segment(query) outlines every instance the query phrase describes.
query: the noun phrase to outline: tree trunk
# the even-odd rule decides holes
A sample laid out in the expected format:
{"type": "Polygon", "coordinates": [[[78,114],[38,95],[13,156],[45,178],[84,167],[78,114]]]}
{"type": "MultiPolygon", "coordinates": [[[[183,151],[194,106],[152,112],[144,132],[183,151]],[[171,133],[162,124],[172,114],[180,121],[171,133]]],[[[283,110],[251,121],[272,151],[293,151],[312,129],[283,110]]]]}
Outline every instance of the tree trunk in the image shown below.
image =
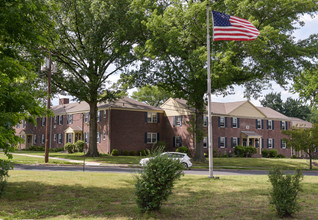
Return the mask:
{"type": "Polygon", "coordinates": [[[312,170],[312,151],[309,150],[309,154],[310,164],[310,170],[312,170]]]}
{"type": "Polygon", "coordinates": [[[86,156],[93,157],[98,157],[99,155],[99,153],[97,147],[97,102],[91,102],[93,103],[89,103],[90,108],[89,123],[89,148],[87,153],[86,156]]]}
{"type": "Polygon", "coordinates": [[[195,126],[194,133],[196,144],[195,150],[195,154],[193,160],[197,162],[205,162],[206,160],[204,156],[203,145],[203,139],[204,135],[203,128],[203,112],[200,110],[196,110],[195,119],[195,126]]]}

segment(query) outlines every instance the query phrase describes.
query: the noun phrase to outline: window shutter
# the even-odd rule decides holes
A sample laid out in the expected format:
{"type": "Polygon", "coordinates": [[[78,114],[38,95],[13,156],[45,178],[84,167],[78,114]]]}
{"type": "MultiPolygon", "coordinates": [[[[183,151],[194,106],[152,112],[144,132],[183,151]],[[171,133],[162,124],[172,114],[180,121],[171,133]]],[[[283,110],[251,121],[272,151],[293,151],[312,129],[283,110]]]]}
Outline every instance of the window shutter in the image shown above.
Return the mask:
{"type": "Polygon", "coordinates": [[[63,126],[63,115],[59,116],[61,117],[61,123],[63,126]]]}
{"type": "Polygon", "coordinates": [[[220,137],[218,137],[218,148],[220,148],[220,137]]]}
{"type": "Polygon", "coordinates": [[[44,117],[44,126],[46,126],[46,117],[44,117]]]}
{"type": "Polygon", "coordinates": [[[237,128],[241,127],[240,126],[240,124],[239,121],[240,121],[238,117],[237,119],[237,128]]]}
{"type": "Polygon", "coordinates": [[[145,132],[145,143],[147,143],[147,132],[145,132]]]}
{"type": "Polygon", "coordinates": [[[233,137],[231,137],[231,148],[235,147],[233,145],[233,137]]]}
{"type": "Polygon", "coordinates": [[[233,117],[231,117],[231,128],[233,128],[233,117]]]}
{"type": "Polygon", "coordinates": [[[173,136],[173,147],[175,147],[175,136],[173,136]]]}
{"type": "Polygon", "coordinates": [[[225,128],[227,128],[227,117],[224,117],[225,123],[225,128]]]}
{"type": "Polygon", "coordinates": [[[273,119],[272,124],[272,130],[274,130],[274,125],[275,123],[273,119]]]}
{"type": "Polygon", "coordinates": [[[218,117],[218,127],[220,127],[220,117],[218,117]]]}
{"type": "Polygon", "coordinates": [[[173,116],[173,127],[175,127],[176,123],[176,116],[173,116]]]}
{"type": "Polygon", "coordinates": [[[280,121],[280,129],[282,129],[282,121],[280,121]]]}
{"type": "Polygon", "coordinates": [[[283,139],[281,139],[281,148],[283,148],[283,139]]]}
{"type": "Polygon", "coordinates": [[[285,127],[287,131],[288,129],[287,125],[288,125],[287,121],[285,121],[285,127]]]}
{"type": "Polygon", "coordinates": [[[263,130],[264,128],[264,122],[263,124],[264,120],[261,120],[261,126],[263,130]]]}
{"type": "Polygon", "coordinates": [[[258,127],[258,120],[256,118],[256,130],[258,127]]]}
{"type": "Polygon", "coordinates": [[[227,137],[225,137],[225,148],[227,148],[227,137]]]}
{"type": "Polygon", "coordinates": [[[269,129],[269,121],[271,120],[267,120],[267,129],[269,129]]]}
{"type": "Polygon", "coordinates": [[[264,138],[262,138],[262,148],[264,148],[264,138]]]}
{"type": "Polygon", "coordinates": [[[101,143],[101,132],[99,132],[99,143],[101,143]]]}
{"type": "Polygon", "coordinates": [[[160,115],[161,114],[157,113],[157,123],[160,123],[160,115]]]}
{"type": "Polygon", "coordinates": [[[147,123],[148,122],[147,117],[147,112],[145,112],[145,122],[147,123]]]}
{"type": "Polygon", "coordinates": [[[160,139],[159,138],[159,133],[157,133],[157,143],[160,139]]]}

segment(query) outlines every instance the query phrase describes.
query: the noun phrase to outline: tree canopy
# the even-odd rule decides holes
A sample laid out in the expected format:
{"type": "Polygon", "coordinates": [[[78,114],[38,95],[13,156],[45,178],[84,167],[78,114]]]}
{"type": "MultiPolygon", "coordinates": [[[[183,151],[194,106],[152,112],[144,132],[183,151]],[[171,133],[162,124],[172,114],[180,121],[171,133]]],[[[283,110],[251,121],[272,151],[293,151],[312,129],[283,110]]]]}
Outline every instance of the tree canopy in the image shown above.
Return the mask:
{"type": "Polygon", "coordinates": [[[311,115],[311,111],[310,107],[305,104],[301,102],[301,100],[289,98],[284,102],[282,101],[281,97],[281,93],[269,93],[263,98],[265,99],[260,100],[260,102],[264,107],[268,107],[273,109],[287,116],[292,117],[296,117],[304,120],[308,120],[309,122],[311,115]]]}
{"type": "Polygon", "coordinates": [[[98,156],[97,145],[97,103],[105,101],[113,101],[121,95],[121,89],[114,89],[109,81],[109,76],[126,71],[131,66],[136,59],[133,48],[137,41],[140,31],[138,17],[130,8],[131,0],[99,0],[93,1],[75,0],[69,1],[55,0],[56,7],[52,13],[52,17],[57,24],[53,31],[60,37],[57,39],[50,38],[52,46],[51,51],[53,58],[57,61],[60,66],[60,71],[52,76],[53,82],[56,86],[72,95],[79,101],[85,101],[89,104],[90,108],[89,156],[98,156]]]}
{"type": "Polygon", "coordinates": [[[142,102],[144,102],[152,106],[154,106],[158,107],[171,97],[172,97],[172,94],[167,92],[161,88],[157,86],[145,86],[140,88],[136,91],[134,91],[131,97],[136,100],[142,102]]]}
{"type": "MultiPolygon", "coordinates": [[[[296,23],[303,24],[299,19],[299,15],[316,12],[318,8],[317,0],[292,0],[287,2],[283,0],[263,1],[249,1],[233,0],[229,1],[217,1],[211,5],[212,10],[220,11],[232,15],[247,19],[259,29],[260,35],[257,40],[250,42],[221,41],[213,43],[213,62],[211,78],[212,82],[212,92],[224,91],[234,85],[245,85],[248,96],[262,89],[266,82],[274,80],[282,85],[295,74],[295,70],[311,65],[309,60],[317,55],[312,52],[317,50],[317,39],[313,37],[297,42],[292,36],[296,23]]],[[[207,75],[206,64],[207,60],[206,37],[206,1],[185,1],[177,0],[173,1],[135,0],[134,8],[143,12],[144,17],[142,23],[147,30],[147,40],[145,46],[135,47],[142,61],[140,71],[135,71],[134,84],[138,86],[149,84],[156,85],[172,93],[177,97],[187,100],[188,104],[196,109],[196,127],[198,131],[202,129],[202,117],[205,111],[204,95],[207,89],[207,75]]],[[[203,160],[203,141],[197,137],[195,160],[203,160]]]]}

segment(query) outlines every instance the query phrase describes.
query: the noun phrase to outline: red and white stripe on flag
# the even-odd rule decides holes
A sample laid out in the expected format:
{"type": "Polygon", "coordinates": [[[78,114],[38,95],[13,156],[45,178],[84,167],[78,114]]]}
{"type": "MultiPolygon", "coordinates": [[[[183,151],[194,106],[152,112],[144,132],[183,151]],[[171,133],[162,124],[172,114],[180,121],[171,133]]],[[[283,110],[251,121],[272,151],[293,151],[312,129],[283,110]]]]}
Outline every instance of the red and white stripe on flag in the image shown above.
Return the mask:
{"type": "Polygon", "coordinates": [[[220,12],[213,11],[213,26],[214,24],[213,33],[213,40],[216,41],[225,40],[244,41],[248,41],[255,40],[260,33],[255,27],[253,24],[248,21],[248,20],[233,16],[228,15],[220,12]]]}

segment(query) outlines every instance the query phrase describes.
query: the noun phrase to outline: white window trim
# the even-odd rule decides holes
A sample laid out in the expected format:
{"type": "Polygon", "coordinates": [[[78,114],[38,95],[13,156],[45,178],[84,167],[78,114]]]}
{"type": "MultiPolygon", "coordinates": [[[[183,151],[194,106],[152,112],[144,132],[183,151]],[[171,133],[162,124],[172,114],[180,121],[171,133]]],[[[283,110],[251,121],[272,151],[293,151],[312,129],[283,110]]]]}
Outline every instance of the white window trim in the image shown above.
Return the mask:
{"type": "Polygon", "coordinates": [[[174,116],[175,118],[175,126],[177,126],[181,127],[182,125],[182,116],[174,116]]]}
{"type": "Polygon", "coordinates": [[[207,148],[208,144],[208,137],[203,137],[203,148],[207,148]]]}
{"type": "Polygon", "coordinates": [[[220,137],[220,148],[225,148],[225,137],[220,137]],[[222,145],[223,142],[223,147],[222,145]],[[223,140],[223,141],[222,142],[222,140],[223,140]]]}
{"type": "Polygon", "coordinates": [[[147,123],[157,123],[158,119],[157,118],[157,113],[155,112],[147,112],[147,123]]]}
{"type": "Polygon", "coordinates": [[[268,144],[267,148],[272,149],[273,147],[273,138],[268,138],[268,144]]]}
{"type": "Polygon", "coordinates": [[[62,134],[58,134],[58,144],[62,144],[62,134]]]}
{"type": "Polygon", "coordinates": [[[208,125],[208,116],[207,115],[203,115],[203,127],[207,127],[208,125]]]}
{"type": "Polygon", "coordinates": [[[157,133],[149,132],[147,132],[147,144],[152,144],[157,143],[157,133]],[[150,142],[149,139],[149,135],[150,137],[150,142]]]}
{"type": "Polygon", "coordinates": [[[282,143],[282,149],[287,149],[287,145],[286,141],[283,140],[282,143]]]}
{"type": "Polygon", "coordinates": [[[36,133],[33,137],[33,144],[36,144],[37,142],[37,137],[36,133]]]}
{"type": "Polygon", "coordinates": [[[281,126],[282,130],[286,130],[286,121],[281,121],[281,126]]]}
{"type": "Polygon", "coordinates": [[[175,136],[175,141],[174,146],[177,147],[181,147],[182,145],[182,137],[180,136],[175,136]],[[178,142],[178,140],[181,140],[181,143],[178,142]]]}
{"type": "Polygon", "coordinates": [[[107,139],[106,138],[106,133],[107,132],[103,131],[103,140],[107,139]]]}
{"type": "Polygon", "coordinates": [[[257,119],[257,129],[262,129],[262,119],[257,119]]]}
{"type": "Polygon", "coordinates": [[[84,113],[84,121],[85,123],[89,123],[89,112],[85,112],[87,113],[84,113]]]}
{"type": "Polygon", "coordinates": [[[221,115],[220,120],[220,127],[224,127],[223,128],[225,127],[225,117],[222,117],[221,115]],[[222,121],[223,121],[223,122],[222,123],[222,121]]]}
{"type": "Polygon", "coordinates": [[[99,111],[101,110],[97,111],[97,122],[100,122],[101,120],[101,111],[99,111]]]}
{"type": "Polygon", "coordinates": [[[106,118],[107,116],[107,111],[105,110],[103,110],[103,118],[106,118]]]}
{"type": "Polygon", "coordinates": [[[234,147],[239,145],[238,141],[238,138],[236,137],[232,137],[233,144],[233,148],[234,147]],[[236,143],[235,145],[234,143],[234,139],[236,143]]]}

